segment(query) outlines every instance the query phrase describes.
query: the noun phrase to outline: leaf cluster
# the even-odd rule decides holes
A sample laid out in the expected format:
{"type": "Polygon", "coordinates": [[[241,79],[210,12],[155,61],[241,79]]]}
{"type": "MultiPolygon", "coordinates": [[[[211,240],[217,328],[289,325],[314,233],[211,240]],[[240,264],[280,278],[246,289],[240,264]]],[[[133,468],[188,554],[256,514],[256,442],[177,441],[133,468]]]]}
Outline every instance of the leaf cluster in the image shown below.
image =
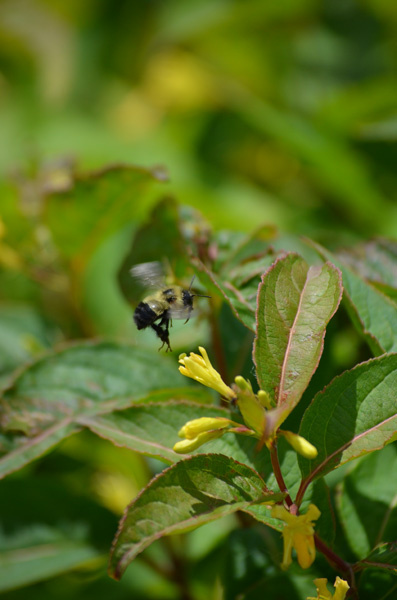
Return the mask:
{"type": "MultiPolygon", "coordinates": [[[[207,324],[216,366],[228,385],[240,373],[269,394],[273,408],[268,411],[267,425],[275,440],[269,451],[252,438],[230,433],[182,458],[172,450],[179,430],[186,422],[206,415],[242,420],[235,406],[217,403],[210,391],[183,380],[173,359],[140,346],[118,341],[86,341],[48,350],[29,363],[29,351],[16,334],[22,327],[20,319],[0,321],[11,341],[1,352],[10,359],[3,363],[4,387],[1,400],[1,472],[6,512],[21,481],[51,467],[50,456],[34,461],[60,445],[73,455],[73,440],[85,435],[102,445],[104,440],[128,450],[127,464],[140,454],[170,465],[152,478],[147,470],[137,485],[142,490],[127,507],[112,545],[109,573],[119,579],[130,562],[140,553],[149,566],[179,591],[193,585],[187,581],[182,537],[174,536],[223,518],[231,524],[227,540],[217,541],[224,561],[243,561],[242,570],[231,573],[217,562],[228,597],[256,598],[265,590],[290,590],[291,597],[303,598],[314,592],[297,568],[286,575],[279,572],[279,533],[283,525],[269,513],[272,503],[284,501],[303,510],[314,502],[322,513],[317,525],[319,557],[312,569],[313,578],[324,572],[333,578],[335,571],[349,580],[353,597],[368,598],[379,576],[385,593],[392,588],[391,575],[395,565],[394,528],[395,518],[393,480],[395,472],[397,345],[396,325],[395,244],[382,238],[367,245],[332,253],[309,240],[295,241],[300,254],[283,250],[283,240],[273,227],[261,226],[249,235],[233,232],[212,232],[208,223],[195,211],[166,198],[156,205],[148,222],[135,232],[117,273],[126,302],[137,303],[137,294],[127,276],[131,264],[165,257],[177,280],[188,280],[195,273],[198,287],[211,294],[210,307],[198,317],[207,324]],[[280,427],[294,430],[318,448],[316,459],[299,457],[277,434],[280,427]],[[352,356],[341,360],[332,352],[345,328],[355,333],[352,356]],[[154,553],[149,545],[160,538],[165,544],[154,553]],[[245,534],[240,525],[251,526],[252,534],[245,534]],[[356,365],[360,352],[365,360],[356,365]],[[342,306],[333,318],[343,294],[342,306]]],[[[87,177],[73,179],[68,189],[43,197],[45,222],[52,233],[52,253],[33,257],[36,240],[29,241],[22,265],[8,265],[44,294],[59,293],[56,285],[73,286],[89,267],[89,257],[101,240],[100,219],[94,228],[83,219],[77,236],[64,237],[64,230],[57,230],[55,214],[65,219],[80,209],[81,190],[88,185],[103,195],[103,218],[108,228],[119,227],[124,208],[133,210],[123,197],[127,177],[137,194],[156,174],[122,166],[87,177]],[[40,279],[39,260],[53,266],[40,279]],[[110,205],[104,200],[113,189],[115,195],[110,205]]],[[[4,591],[79,567],[93,569],[110,543],[109,528],[100,534],[93,513],[81,505],[81,520],[93,528],[88,532],[76,513],[59,520],[36,514],[31,517],[32,528],[10,520],[4,537],[5,565],[4,591]],[[21,551],[27,556],[24,580],[17,578],[21,551]],[[40,554],[51,540],[53,561],[40,554]]],[[[23,315],[39,348],[54,345],[54,312],[42,330],[42,321],[23,315]]],[[[35,486],[50,497],[63,494],[66,482],[60,479],[53,490],[40,476],[35,486]]],[[[76,298],[68,308],[78,329],[84,304],[76,298]]],[[[110,510],[102,507],[104,522],[115,523],[110,510]]],[[[194,350],[185,336],[176,344],[194,350]]],[[[196,579],[205,561],[196,561],[196,579]]]]}

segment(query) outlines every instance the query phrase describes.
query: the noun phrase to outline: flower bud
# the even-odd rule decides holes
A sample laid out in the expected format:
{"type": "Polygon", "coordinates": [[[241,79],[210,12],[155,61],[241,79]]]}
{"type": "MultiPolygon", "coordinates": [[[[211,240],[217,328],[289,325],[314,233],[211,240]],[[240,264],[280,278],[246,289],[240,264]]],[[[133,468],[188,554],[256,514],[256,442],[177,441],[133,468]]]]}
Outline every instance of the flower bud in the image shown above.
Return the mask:
{"type": "Polygon", "coordinates": [[[284,431],[280,430],[279,434],[284,436],[288,442],[294,449],[297,452],[303,456],[308,459],[313,459],[317,457],[318,452],[316,448],[309,442],[306,439],[299,435],[289,431],[284,431]]]}
{"type": "Polygon", "coordinates": [[[223,429],[234,423],[230,419],[222,417],[202,417],[186,422],[185,424],[178,433],[178,436],[191,440],[195,438],[199,435],[204,432],[210,431],[218,429],[223,429]]]}
{"type": "Polygon", "coordinates": [[[260,403],[254,394],[242,394],[238,394],[237,403],[246,425],[254,430],[259,436],[263,436],[266,424],[266,412],[264,408],[260,403]]]}
{"type": "Polygon", "coordinates": [[[268,410],[269,410],[274,407],[273,406],[271,399],[269,395],[266,391],[262,390],[259,390],[257,394],[258,399],[262,406],[263,406],[268,410]]]}
{"type": "Polygon", "coordinates": [[[185,439],[178,442],[174,445],[173,450],[178,453],[182,454],[189,453],[198,448],[207,442],[222,436],[225,430],[221,429],[221,430],[206,431],[201,433],[192,439],[185,439]]]}

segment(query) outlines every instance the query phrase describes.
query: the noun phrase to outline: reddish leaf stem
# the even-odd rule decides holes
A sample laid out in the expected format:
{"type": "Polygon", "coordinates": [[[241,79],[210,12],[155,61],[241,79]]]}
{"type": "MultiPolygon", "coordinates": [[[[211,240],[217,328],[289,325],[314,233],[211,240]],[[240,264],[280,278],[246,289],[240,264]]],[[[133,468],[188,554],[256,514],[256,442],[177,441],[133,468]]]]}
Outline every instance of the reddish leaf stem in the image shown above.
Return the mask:
{"type": "Polygon", "coordinates": [[[273,441],[269,449],[274,474],[278,485],[281,492],[286,493],[285,501],[290,508],[293,504],[292,500],[290,496],[282,474],[278,457],[277,446],[277,442],[273,441]]]}
{"type": "Polygon", "coordinates": [[[302,502],[305,493],[310,481],[308,478],[302,480],[298,491],[296,497],[295,502],[298,507],[299,507],[302,502]]]}

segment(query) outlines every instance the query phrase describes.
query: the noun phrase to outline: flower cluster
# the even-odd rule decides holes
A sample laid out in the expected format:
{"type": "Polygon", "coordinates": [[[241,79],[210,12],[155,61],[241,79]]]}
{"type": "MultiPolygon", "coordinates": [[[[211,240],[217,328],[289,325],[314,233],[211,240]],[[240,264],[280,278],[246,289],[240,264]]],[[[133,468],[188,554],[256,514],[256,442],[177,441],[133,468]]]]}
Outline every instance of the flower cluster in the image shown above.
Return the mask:
{"type": "MultiPolygon", "coordinates": [[[[200,347],[201,356],[194,353],[180,355],[179,360],[181,373],[218,392],[224,398],[237,404],[243,418],[245,425],[237,423],[226,417],[204,417],[188,421],[177,434],[183,439],[174,445],[174,451],[180,453],[188,453],[198,448],[203,444],[230,432],[253,436],[259,439],[258,449],[265,445],[270,447],[276,436],[283,436],[297,452],[308,458],[312,459],[317,456],[317,449],[303,438],[293,432],[280,430],[273,431],[269,425],[268,414],[275,408],[267,391],[260,390],[255,394],[249,381],[240,376],[236,377],[233,387],[226,385],[219,374],[213,367],[204,348],[200,347]]],[[[287,569],[292,561],[292,550],[295,549],[300,566],[305,569],[311,566],[315,558],[314,526],[313,521],[317,520],[321,513],[315,505],[311,504],[305,515],[294,515],[281,505],[273,507],[271,515],[286,522],[283,530],[284,550],[282,568],[287,569]]],[[[337,596],[334,600],[341,600],[337,596]]]]}
{"type": "Polygon", "coordinates": [[[317,456],[317,449],[302,437],[290,431],[272,431],[268,426],[268,412],[274,408],[271,400],[267,392],[260,389],[256,395],[253,391],[251,383],[240,376],[235,377],[235,384],[232,388],[225,384],[220,375],[213,367],[204,348],[199,347],[201,355],[190,353],[190,357],[183,353],[179,358],[179,371],[184,375],[197,381],[202,384],[215,390],[224,398],[229,401],[236,401],[244,420],[246,427],[227,419],[220,418],[202,418],[188,422],[179,432],[179,436],[186,439],[175,444],[174,451],[180,453],[187,453],[196,449],[206,442],[221,436],[227,432],[232,432],[254,436],[260,440],[260,444],[270,445],[277,434],[284,437],[296,451],[307,458],[312,459],[317,456]]]}

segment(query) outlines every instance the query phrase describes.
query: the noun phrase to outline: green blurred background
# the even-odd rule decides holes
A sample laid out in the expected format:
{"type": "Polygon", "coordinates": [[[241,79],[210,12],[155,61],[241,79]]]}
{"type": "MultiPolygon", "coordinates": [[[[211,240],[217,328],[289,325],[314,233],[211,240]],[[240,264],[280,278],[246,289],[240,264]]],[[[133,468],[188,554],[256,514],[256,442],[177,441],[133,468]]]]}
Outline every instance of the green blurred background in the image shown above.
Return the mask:
{"type": "Polygon", "coordinates": [[[215,225],[249,228],[266,219],[287,230],[312,235],[333,229],[366,235],[396,233],[396,143],[397,129],[396,50],[397,4],[392,0],[285,0],[278,2],[263,0],[115,1],[107,0],[1,0],[0,5],[0,127],[1,133],[0,164],[4,173],[31,162],[45,164],[67,158],[76,160],[80,167],[96,167],[115,160],[149,166],[160,164],[167,168],[171,181],[166,189],[184,203],[199,206],[215,225]]]}
{"type": "MultiPolygon", "coordinates": [[[[131,244],[131,235],[145,222],[157,200],[167,195],[200,210],[214,228],[250,231],[264,222],[278,227],[288,248],[297,248],[299,235],[309,236],[332,249],[382,235],[395,238],[397,230],[397,100],[396,67],[397,3],[393,0],[164,0],[67,0],[0,0],[0,376],[6,384],[14,368],[64,340],[101,335],[137,340],[130,309],[117,285],[117,271],[131,244]],[[138,172],[103,170],[107,165],[122,163],[155,170],[138,172]]],[[[87,498],[107,514],[101,517],[111,533],[122,508],[159,467],[83,433],[63,443],[58,451],[16,476],[3,488],[4,508],[13,504],[20,483],[39,476],[56,478],[57,492],[49,488],[48,494],[77,494],[83,513],[87,498]]],[[[104,531],[100,555],[83,552],[81,571],[29,587],[30,598],[56,597],[175,598],[175,589],[150,571],[151,558],[133,565],[120,585],[103,575],[110,535],[104,531]]],[[[197,598],[219,598],[212,550],[234,523],[190,537],[189,556],[197,561],[193,577],[197,598]]],[[[209,334],[192,326],[187,333],[191,348],[209,334]]],[[[359,342],[347,340],[352,330],[340,328],[347,355],[359,342]]],[[[139,342],[157,350],[157,341],[141,332],[139,342]]],[[[7,593],[12,600],[26,597],[27,588],[7,593]]],[[[48,575],[64,571],[63,560],[48,575]]],[[[154,559],[162,562],[161,550],[154,549],[154,559]]],[[[344,367],[354,364],[351,352],[344,367]]],[[[85,537],[76,530],[76,541],[85,537]]]]}

